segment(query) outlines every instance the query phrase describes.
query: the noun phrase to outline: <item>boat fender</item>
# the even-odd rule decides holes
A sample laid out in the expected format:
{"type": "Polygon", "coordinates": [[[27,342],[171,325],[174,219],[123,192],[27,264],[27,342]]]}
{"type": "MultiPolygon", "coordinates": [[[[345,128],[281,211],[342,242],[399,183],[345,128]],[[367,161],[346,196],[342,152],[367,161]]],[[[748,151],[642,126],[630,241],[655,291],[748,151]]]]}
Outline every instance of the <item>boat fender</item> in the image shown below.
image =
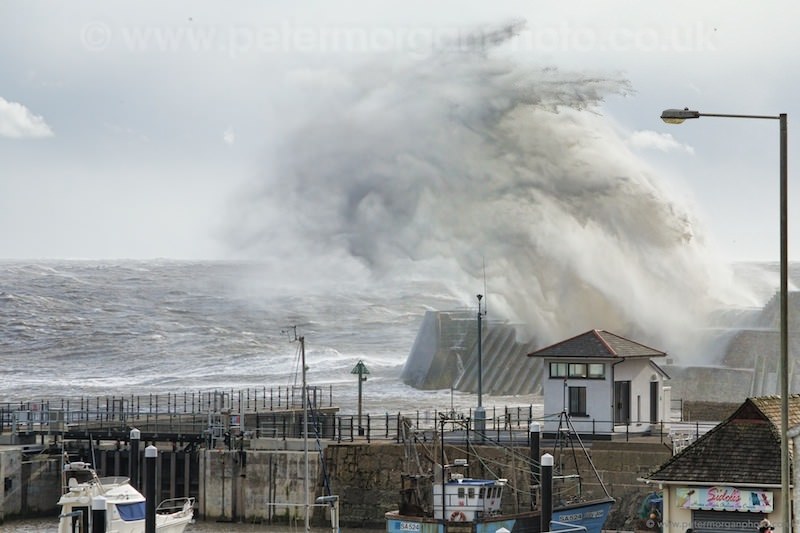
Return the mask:
{"type": "Polygon", "coordinates": [[[450,516],[450,521],[466,521],[466,515],[461,511],[454,511],[450,516]]]}

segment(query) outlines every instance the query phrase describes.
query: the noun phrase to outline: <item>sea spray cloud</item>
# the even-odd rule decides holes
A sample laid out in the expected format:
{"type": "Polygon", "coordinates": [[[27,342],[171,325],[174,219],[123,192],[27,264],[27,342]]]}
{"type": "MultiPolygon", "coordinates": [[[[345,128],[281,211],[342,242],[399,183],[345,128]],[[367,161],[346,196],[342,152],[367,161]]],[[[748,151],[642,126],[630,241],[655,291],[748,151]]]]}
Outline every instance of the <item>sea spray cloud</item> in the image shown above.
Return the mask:
{"type": "Polygon", "coordinates": [[[473,48],[416,57],[381,56],[355,69],[301,69],[286,78],[303,104],[286,122],[282,143],[272,149],[268,167],[248,191],[233,232],[240,247],[290,263],[304,249],[325,265],[317,274],[326,277],[325,267],[344,258],[357,263],[373,278],[388,280],[397,275],[413,275],[415,265],[440,265],[437,275],[451,282],[468,306],[487,279],[493,316],[523,323],[542,345],[594,328],[608,329],[670,352],[678,358],[698,356],[699,332],[708,313],[738,297],[730,291],[730,272],[708,249],[689,209],[663,186],[597,109],[605,97],[629,92],[625,79],[584,73],[573,73],[516,62],[502,53],[503,44],[514,37],[515,24],[478,37],[473,48]]]}

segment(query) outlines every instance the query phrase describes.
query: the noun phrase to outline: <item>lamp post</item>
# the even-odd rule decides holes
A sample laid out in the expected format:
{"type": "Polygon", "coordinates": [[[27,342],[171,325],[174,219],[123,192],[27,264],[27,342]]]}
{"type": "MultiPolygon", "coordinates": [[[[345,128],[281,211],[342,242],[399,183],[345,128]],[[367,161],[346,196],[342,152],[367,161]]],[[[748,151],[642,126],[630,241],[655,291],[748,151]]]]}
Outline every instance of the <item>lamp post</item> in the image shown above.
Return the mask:
{"type": "Polygon", "coordinates": [[[477,345],[478,367],[478,404],[475,413],[475,427],[482,443],[485,432],[485,411],[482,402],[482,318],[481,301],[484,295],[478,294],[477,297],[478,308],[477,317],[477,345]]]}
{"type": "Polygon", "coordinates": [[[662,112],[661,118],[666,123],[679,124],[688,119],[704,117],[714,117],[756,119],[778,120],[780,133],[780,332],[780,361],[779,370],[780,374],[781,420],[781,500],[783,532],[792,532],[789,488],[790,470],[788,440],[789,392],[788,369],[788,240],[788,206],[787,186],[788,180],[787,149],[787,114],[771,115],[752,115],[703,113],[685,108],[683,109],[668,109],[662,112]]]}

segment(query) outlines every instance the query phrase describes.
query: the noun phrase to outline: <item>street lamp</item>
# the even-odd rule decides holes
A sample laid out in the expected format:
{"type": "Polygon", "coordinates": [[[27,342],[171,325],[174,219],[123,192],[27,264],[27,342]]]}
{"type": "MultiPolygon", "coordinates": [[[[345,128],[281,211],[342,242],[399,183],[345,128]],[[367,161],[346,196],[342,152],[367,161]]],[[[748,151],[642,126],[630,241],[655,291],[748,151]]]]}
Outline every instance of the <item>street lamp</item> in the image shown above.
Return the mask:
{"type": "Polygon", "coordinates": [[[771,115],[752,115],[703,113],[685,108],[683,109],[668,109],[662,112],[661,119],[666,123],[679,124],[688,119],[707,117],[759,119],[778,120],[780,132],[780,366],[781,426],[781,493],[783,532],[791,532],[792,527],[791,520],[789,488],[790,470],[788,440],[789,393],[788,372],[788,279],[787,211],[788,196],[787,191],[788,174],[787,157],[787,114],[771,115]]]}

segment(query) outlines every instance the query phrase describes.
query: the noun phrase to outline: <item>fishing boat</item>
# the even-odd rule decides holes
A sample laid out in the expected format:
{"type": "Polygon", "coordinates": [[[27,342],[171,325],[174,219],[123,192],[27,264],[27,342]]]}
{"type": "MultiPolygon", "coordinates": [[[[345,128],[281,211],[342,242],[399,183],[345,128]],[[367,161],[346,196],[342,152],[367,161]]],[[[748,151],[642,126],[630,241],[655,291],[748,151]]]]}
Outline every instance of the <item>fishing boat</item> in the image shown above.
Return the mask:
{"type": "MultiPolygon", "coordinates": [[[[509,484],[507,479],[479,479],[468,477],[463,473],[469,466],[466,459],[457,459],[450,463],[442,460],[435,466],[433,475],[413,474],[403,475],[399,510],[386,513],[386,533],[495,533],[502,528],[512,533],[539,533],[543,531],[584,531],[588,533],[600,533],[614,502],[593,467],[591,468],[604,494],[598,498],[582,498],[580,492],[572,491],[568,497],[561,490],[554,490],[552,486],[536,486],[543,498],[548,498],[552,505],[536,505],[536,496],[532,494],[530,509],[506,514],[502,510],[503,493],[509,484]],[[551,517],[546,528],[542,527],[543,507],[551,517]]],[[[552,483],[558,486],[570,482],[575,485],[581,474],[568,474],[557,468],[552,475],[552,483]]],[[[578,436],[565,429],[557,434],[555,446],[563,447],[565,438],[577,439],[587,462],[592,463],[578,436]]],[[[411,450],[410,441],[406,440],[407,450],[411,450]]],[[[541,479],[535,472],[531,472],[535,479],[541,479]]],[[[531,456],[538,457],[538,453],[532,451],[531,456]]],[[[407,451],[407,458],[414,452],[407,451]]],[[[560,466],[565,462],[558,460],[560,466]]],[[[416,464],[420,464],[417,456],[416,464]]]]}
{"type": "MultiPolygon", "coordinates": [[[[125,477],[99,477],[90,464],[85,462],[65,462],[62,472],[63,492],[58,503],[60,510],[58,533],[70,533],[94,531],[125,533],[144,533],[146,526],[146,498],[130,484],[129,479],[125,477]],[[99,529],[92,523],[95,517],[104,517],[106,527],[99,529]]],[[[193,518],[194,498],[176,498],[162,501],[158,506],[155,513],[155,525],[157,533],[182,533],[193,518]]]]}

